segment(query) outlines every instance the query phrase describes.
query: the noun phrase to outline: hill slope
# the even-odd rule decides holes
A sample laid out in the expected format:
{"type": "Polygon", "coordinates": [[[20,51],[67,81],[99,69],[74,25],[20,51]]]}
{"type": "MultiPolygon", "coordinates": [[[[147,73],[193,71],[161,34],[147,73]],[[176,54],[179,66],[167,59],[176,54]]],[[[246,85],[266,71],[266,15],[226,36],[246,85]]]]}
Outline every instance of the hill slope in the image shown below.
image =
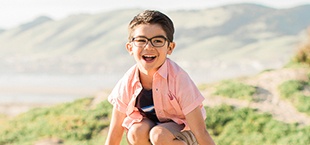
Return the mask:
{"type": "MultiPolygon", "coordinates": [[[[272,114],[275,119],[288,123],[298,123],[306,125],[310,125],[310,113],[305,113],[298,111],[291,101],[282,98],[279,90],[279,86],[284,82],[293,80],[296,81],[304,81],[308,82],[309,80],[308,76],[310,72],[309,68],[285,68],[272,71],[261,73],[255,76],[243,78],[237,81],[256,87],[256,93],[250,98],[255,98],[251,100],[245,100],[233,98],[228,98],[224,96],[215,95],[216,89],[215,85],[205,89],[203,93],[206,98],[205,105],[210,106],[214,106],[224,104],[230,105],[243,108],[247,107],[260,110],[260,111],[272,114]]],[[[307,89],[305,89],[304,94],[307,95],[309,94],[307,89]]]]}
{"type": "MultiPolygon", "coordinates": [[[[294,52],[296,47],[299,43],[300,37],[303,37],[303,32],[310,24],[310,4],[289,9],[275,9],[253,4],[236,4],[216,8],[187,11],[178,10],[165,12],[171,17],[175,24],[176,29],[175,40],[177,43],[177,47],[171,57],[186,69],[191,74],[201,78],[195,80],[217,80],[218,78],[238,76],[246,74],[255,74],[265,69],[272,68],[279,68],[288,61],[294,52]],[[205,72],[209,72],[207,76],[203,75],[205,72]]],[[[108,73],[123,72],[133,64],[133,59],[129,56],[124,48],[127,38],[127,26],[132,17],[143,10],[120,10],[100,13],[92,15],[86,14],[73,15],[61,20],[53,20],[47,17],[40,17],[28,23],[12,29],[6,30],[0,33],[0,56],[2,60],[0,63],[0,73],[104,73],[108,73]]]]}

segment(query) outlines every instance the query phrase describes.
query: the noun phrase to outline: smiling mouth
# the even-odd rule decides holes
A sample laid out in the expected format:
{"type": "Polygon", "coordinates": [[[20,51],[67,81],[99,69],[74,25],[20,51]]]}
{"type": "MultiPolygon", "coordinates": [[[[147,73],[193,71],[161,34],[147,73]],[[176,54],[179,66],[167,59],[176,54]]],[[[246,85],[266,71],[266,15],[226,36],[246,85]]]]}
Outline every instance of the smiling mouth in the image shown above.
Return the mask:
{"type": "Polygon", "coordinates": [[[155,55],[143,55],[142,57],[145,61],[149,62],[154,60],[156,57],[155,55]]]}

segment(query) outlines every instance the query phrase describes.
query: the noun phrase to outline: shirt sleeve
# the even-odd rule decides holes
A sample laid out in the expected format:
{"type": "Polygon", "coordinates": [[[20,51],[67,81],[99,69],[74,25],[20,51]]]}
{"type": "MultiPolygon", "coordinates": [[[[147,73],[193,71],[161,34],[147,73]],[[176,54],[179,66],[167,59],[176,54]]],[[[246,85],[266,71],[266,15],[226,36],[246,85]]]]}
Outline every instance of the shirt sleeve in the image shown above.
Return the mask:
{"type": "Polygon", "coordinates": [[[121,78],[113,89],[111,93],[108,97],[108,101],[115,107],[116,107],[117,110],[123,113],[126,113],[127,104],[129,103],[125,103],[126,92],[125,85],[126,81],[125,83],[124,78],[122,78],[122,80],[121,78]]]}
{"type": "Polygon", "coordinates": [[[179,103],[182,109],[182,112],[186,115],[195,109],[196,107],[201,106],[204,99],[204,98],[200,92],[197,87],[191,79],[187,73],[183,72],[183,73],[178,74],[176,78],[176,95],[179,99],[179,103]]]}

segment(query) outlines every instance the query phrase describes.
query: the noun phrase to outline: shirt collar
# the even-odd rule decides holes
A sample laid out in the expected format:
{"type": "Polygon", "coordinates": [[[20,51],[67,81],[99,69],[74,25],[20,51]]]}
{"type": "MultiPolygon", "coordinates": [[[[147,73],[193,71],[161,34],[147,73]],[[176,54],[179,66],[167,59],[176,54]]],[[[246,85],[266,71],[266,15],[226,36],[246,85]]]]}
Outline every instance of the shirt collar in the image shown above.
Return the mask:
{"type": "Polygon", "coordinates": [[[138,66],[136,65],[135,64],[132,76],[129,78],[132,78],[132,82],[131,80],[132,83],[132,86],[134,86],[138,83],[140,83],[139,72],[138,66]]]}
{"type": "Polygon", "coordinates": [[[168,71],[168,61],[170,61],[170,60],[168,57],[163,64],[158,70],[157,73],[164,78],[167,79],[168,71]]]}

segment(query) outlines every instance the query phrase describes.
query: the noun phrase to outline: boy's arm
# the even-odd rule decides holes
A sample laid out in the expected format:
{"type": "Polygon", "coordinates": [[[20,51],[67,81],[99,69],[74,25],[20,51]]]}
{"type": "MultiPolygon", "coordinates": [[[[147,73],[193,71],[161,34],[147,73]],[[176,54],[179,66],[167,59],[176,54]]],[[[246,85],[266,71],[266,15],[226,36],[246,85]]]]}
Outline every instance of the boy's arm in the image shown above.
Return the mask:
{"type": "Polygon", "coordinates": [[[206,126],[203,117],[201,113],[201,110],[199,106],[185,116],[188,124],[191,130],[195,136],[198,142],[198,144],[205,145],[215,145],[214,141],[213,140],[209,134],[206,129],[206,126]]]}
{"type": "Polygon", "coordinates": [[[113,108],[112,116],[109,129],[107,138],[105,144],[106,145],[119,145],[121,141],[123,135],[124,129],[122,126],[122,123],[124,119],[126,116],[125,114],[119,111],[114,107],[113,108]]]}

